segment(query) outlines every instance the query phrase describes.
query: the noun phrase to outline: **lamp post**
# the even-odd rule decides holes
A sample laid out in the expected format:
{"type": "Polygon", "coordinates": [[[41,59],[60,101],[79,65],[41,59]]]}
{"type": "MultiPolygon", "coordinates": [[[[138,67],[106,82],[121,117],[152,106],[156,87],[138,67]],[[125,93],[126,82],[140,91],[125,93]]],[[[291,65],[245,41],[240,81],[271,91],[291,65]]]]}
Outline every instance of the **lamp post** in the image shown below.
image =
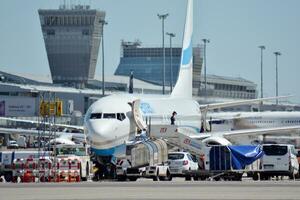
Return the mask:
{"type": "Polygon", "coordinates": [[[205,93],[204,91],[205,95],[205,99],[207,96],[207,77],[206,62],[206,47],[207,43],[210,43],[210,40],[208,39],[202,39],[202,40],[204,44],[204,53],[203,51],[204,55],[204,78],[205,90],[204,89],[205,93]]]}
{"type": "Polygon", "coordinates": [[[263,50],[265,50],[265,46],[261,45],[262,46],[257,47],[261,49],[261,98],[263,98],[263,50]]]}
{"type": "Polygon", "coordinates": [[[104,97],[105,93],[105,84],[104,75],[105,71],[104,62],[104,25],[106,25],[109,23],[103,19],[103,20],[98,21],[102,24],[102,94],[104,97]]]}
{"type": "Polygon", "coordinates": [[[176,36],[174,35],[176,34],[167,32],[166,34],[169,36],[170,40],[170,93],[172,92],[173,86],[173,74],[172,59],[172,38],[176,36]]]}
{"type": "MultiPolygon", "coordinates": [[[[278,97],[278,56],[282,55],[281,54],[281,52],[277,51],[278,52],[274,52],[276,60],[276,97],[278,97]]],[[[278,99],[276,99],[276,105],[278,105],[278,99]]]]}
{"type": "Polygon", "coordinates": [[[165,54],[164,39],[164,23],[165,19],[170,15],[167,13],[165,14],[157,14],[158,18],[162,20],[162,40],[163,56],[163,75],[162,73],[163,77],[163,88],[162,93],[165,94],[165,54]]]}

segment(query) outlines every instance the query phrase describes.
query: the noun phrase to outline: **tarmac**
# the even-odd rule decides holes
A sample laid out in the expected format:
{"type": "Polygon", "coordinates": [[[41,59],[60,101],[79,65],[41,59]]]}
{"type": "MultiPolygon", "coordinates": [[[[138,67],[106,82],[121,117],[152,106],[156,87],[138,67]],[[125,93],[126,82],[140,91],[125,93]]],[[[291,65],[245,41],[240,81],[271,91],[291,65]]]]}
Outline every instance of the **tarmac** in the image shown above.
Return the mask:
{"type": "Polygon", "coordinates": [[[300,199],[300,181],[260,181],[256,182],[247,180],[245,181],[227,182],[223,181],[219,182],[211,181],[197,181],[187,182],[182,179],[176,179],[171,182],[154,182],[151,180],[142,179],[135,182],[92,182],[70,183],[21,183],[17,184],[13,183],[0,183],[0,200],[67,200],[80,200],[84,199],[88,200],[105,199],[110,200],[121,199],[125,200],[130,199],[148,200],[159,199],[168,199],[172,200],[183,199],[207,199],[211,200],[220,199],[228,199],[232,200],[241,199],[245,200],[254,199],[284,199],[288,200],[300,199]]]}

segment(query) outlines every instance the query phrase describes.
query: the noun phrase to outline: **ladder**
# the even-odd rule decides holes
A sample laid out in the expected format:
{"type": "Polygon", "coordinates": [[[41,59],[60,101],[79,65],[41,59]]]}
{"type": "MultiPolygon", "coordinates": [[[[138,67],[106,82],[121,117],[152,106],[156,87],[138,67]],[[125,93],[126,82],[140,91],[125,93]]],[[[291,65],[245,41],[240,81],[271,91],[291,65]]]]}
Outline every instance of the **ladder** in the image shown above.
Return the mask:
{"type": "Polygon", "coordinates": [[[174,125],[151,125],[151,130],[149,133],[149,137],[152,138],[159,139],[163,139],[170,145],[175,146],[190,152],[191,154],[198,155],[204,155],[206,146],[204,143],[196,139],[194,139],[188,136],[189,134],[190,133],[185,133],[185,129],[180,129],[178,126],[174,125]]]}
{"type": "Polygon", "coordinates": [[[141,102],[139,99],[132,102],[132,111],[134,120],[137,127],[141,130],[146,129],[148,133],[148,136],[153,139],[164,139],[169,145],[173,146],[178,147],[185,150],[190,152],[191,154],[198,155],[205,155],[205,151],[206,145],[202,142],[196,139],[190,137],[188,136],[195,133],[190,131],[190,130],[179,127],[177,125],[155,124],[156,125],[151,124],[151,120],[149,119],[150,124],[149,122],[148,126],[147,123],[143,120],[143,116],[140,107],[141,102]]]}

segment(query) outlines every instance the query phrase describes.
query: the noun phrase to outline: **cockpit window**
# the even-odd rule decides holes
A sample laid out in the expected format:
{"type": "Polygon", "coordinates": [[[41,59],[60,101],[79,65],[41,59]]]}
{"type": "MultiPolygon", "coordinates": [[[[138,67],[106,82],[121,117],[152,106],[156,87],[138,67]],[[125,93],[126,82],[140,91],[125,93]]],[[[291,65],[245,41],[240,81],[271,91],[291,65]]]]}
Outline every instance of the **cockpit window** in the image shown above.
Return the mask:
{"type": "Polygon", "coordinates": [[[102,115],[102,113],[92,113],[90,117],[90,119],[101,119],[102,115]]]}
{"type": "Polygon", "coordinates": [[[109,119],[116,118],[116,114],[114,113],[104,113],[103,116],[103,118],[109,119]]]}
{"type": "Polygon", "coordinates": [[[117,119],[121,121],[123,121],[126,117],[124,113],[117,113],[117,119]]]}

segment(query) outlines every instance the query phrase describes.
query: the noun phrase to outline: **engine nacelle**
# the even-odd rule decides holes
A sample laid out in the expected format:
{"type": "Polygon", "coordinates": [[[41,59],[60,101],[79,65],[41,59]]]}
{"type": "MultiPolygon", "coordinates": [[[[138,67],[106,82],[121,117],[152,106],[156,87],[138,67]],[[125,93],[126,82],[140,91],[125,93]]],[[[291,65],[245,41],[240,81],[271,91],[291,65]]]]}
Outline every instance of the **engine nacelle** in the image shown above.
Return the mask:
{"type": "Polygon", "coordinates": [[[211,137],[207,138],[201,141],[204,143],[209,146],[214,145],[231,145],[231,142],[230,142],[226,139],[222,137],[211,137]]]}

